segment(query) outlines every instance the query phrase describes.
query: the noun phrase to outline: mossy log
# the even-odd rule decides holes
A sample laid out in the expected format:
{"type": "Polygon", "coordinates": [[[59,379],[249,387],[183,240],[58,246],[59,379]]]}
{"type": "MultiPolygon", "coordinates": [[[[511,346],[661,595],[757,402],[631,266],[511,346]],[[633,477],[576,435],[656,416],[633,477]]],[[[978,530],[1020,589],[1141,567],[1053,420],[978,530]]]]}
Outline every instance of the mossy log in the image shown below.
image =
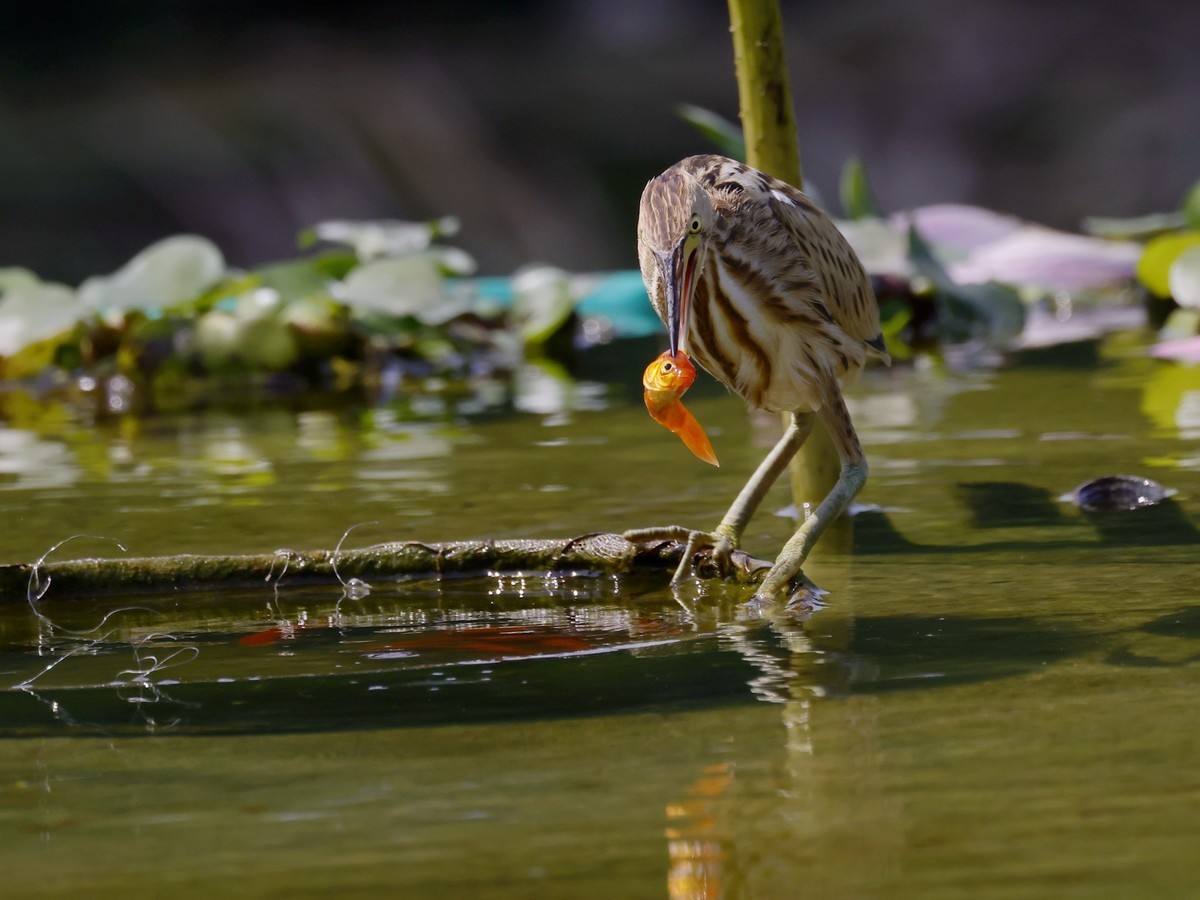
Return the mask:
{"type": "MultiPolygon", "coordinates": [[[[19,602],[39,595],[49,583],[56,598],[119,592],[197,591],[241,587],[285,577],[287,583],[330,583],[406,577],[485,576],[491,573],[533,572],[614,575],[640,573],[661,575],[665,581],[678,565],[683,548],[677,541],[634,543],[615,533],[595,533],[567,539],[535,540],[460,541],[429,544],[415,541],[386,543],[358,549],[306,551],[286,550],[254,555],[183,555],[141,558],[96,558],[0,566],[0,599],[19,602]]],[[[770,564],[739,551],[734,556],[730,582],[747,585],[757,582],[770,564]]],[[[714,575],[707,553],[697,556],[697,572],[705,577],[714,575]]]]}

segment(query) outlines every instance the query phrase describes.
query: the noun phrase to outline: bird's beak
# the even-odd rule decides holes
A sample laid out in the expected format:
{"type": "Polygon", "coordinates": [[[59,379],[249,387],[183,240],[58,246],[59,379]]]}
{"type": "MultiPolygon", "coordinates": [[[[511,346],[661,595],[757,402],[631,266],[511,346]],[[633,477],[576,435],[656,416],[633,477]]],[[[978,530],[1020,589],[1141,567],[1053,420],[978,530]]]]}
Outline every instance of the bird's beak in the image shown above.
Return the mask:
{"type": "Polygon", "coordinates": [[[689,310],[698,273],[700,249],[697,237],[689,234],[676,247],[669,257],[665,260],[664,271],[667,289],[667,321],[669,345],[673,357],[681,349],[685,349],[689,310]]]}

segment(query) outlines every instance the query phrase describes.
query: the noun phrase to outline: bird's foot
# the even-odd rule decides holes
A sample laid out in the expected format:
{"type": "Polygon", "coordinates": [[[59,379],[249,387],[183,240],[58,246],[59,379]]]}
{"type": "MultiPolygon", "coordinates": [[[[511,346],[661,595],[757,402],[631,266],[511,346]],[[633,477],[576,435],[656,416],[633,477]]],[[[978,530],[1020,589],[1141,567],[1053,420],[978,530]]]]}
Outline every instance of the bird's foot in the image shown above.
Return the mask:
{"type": "Polygon", "coordinates": [[[759,588],[747,604],[754,608],[763,608],[775,605],[786,590],[786,600],[785,607],[790,610],[804,609],[811,610],[822,608],[821,598],[828,593],[809,579],[802,570],[788,571],[777,562],[768,572],[759,588]]]}
{"type": "Polygon", "coordinates": [[[626,531],[623,536],[633,543],[644,543],[656,541],[674,541],[684,544],[684,550],[679,564],[671,580],[672,586],[681,583],[692,571],[694,557],[703,550],[710,549],[712,564],[718,574],[724,577],[732,570],[732,553],[739,548],[736,536],[718,531],[712,533],[692,530],[682,526],[664,526],[626,531]]]}

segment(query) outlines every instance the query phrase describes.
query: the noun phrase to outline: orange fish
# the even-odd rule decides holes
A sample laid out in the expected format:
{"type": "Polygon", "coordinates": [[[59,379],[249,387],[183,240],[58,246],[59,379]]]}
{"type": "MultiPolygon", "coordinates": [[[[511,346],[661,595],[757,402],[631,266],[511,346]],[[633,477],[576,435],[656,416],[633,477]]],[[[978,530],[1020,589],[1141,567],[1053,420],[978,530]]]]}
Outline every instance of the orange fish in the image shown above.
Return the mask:
{"type": "Polygon", "coordinates": [[[669,350],[664,352],[646,368],[643,378],[645,404],[653,419],[678,435],[693,454],[711,465],[720,466],[706,434],[695,418],[681,402],[682,395],[690,388],[696,377],[696,370],[685,351],[680,351],[673,356],[669,350]]]}

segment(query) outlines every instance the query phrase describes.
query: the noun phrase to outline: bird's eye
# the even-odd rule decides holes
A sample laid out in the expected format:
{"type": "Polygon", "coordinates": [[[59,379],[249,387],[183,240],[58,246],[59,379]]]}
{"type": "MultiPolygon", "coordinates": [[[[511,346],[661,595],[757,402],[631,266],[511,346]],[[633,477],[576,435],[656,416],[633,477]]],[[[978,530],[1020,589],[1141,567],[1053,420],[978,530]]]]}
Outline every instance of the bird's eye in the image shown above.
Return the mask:
{"type": "Polygon", "coordinates": [[[689,223],[689,232],[692,234],[698,234],[701,230],[702,225],[700,217],[694,214],[689,223]]]}

